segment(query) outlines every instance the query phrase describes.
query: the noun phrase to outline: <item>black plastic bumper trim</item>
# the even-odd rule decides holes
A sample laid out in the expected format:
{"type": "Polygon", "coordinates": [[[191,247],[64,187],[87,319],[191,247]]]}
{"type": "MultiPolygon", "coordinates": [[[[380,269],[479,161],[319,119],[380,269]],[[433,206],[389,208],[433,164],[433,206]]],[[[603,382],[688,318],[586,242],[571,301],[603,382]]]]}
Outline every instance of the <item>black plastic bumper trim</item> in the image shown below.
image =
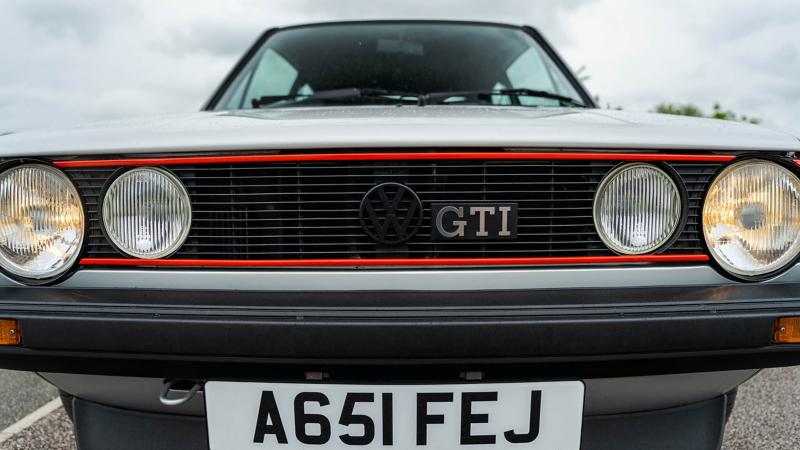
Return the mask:
{"type": "Polygon", "coordinates": [[[80,450],[103,450],[107,449],[126,450],[193,450],[208,449],[208,443],[206,422],[205,418],[139,412],[123,410],[86,401],[79,398],[73,398],[73,405],[76,443],[80,450]]]}
{"type": "Polygon", "coordinates": [[[228,360],[243,366],[262,365],[336,365],[340,362],[377,367],[404,364],[445,367],[449,373],[458,365],[505,365],[504,373],[517,373],[510,366],[548,372],[559,364],[563,375],[578,376],[611,372],[619,374],[653,371],[674,372],[776,366],[800,353],[800,346],[777,346],[770,343],[775,318],[800,315],[800,290],[795,283],[732,286],[472,292],[254,292],[0,288],[0,316],[20,320],[24,348],[0,348],[0,367],[56,372],[107,373],[115,369],[106,365],[124,361],[147,362],[145,376],[170,372],[169,376],[201,378],[204,373],[236,375],[217,366],[228,360]],[[83,368],[71,361],[94,361],[83,368]],[[51,360],[60,360],[64,365],[52,368],[51,360]],[[570,366],[579,363],[591,363],[593,367],[570,366]],[[623,364],[636,360],[639,368],[623,364]]]}
{"type": "Polygon", "coordinates": [[[722,443],[725,424],[726,396],[720,396],[715,399],[680,407],[650,412],[592,417],[584,418],[581,440],[581,450],[682,450],[686,449],[701,450],[718,450],[722,443]]]}

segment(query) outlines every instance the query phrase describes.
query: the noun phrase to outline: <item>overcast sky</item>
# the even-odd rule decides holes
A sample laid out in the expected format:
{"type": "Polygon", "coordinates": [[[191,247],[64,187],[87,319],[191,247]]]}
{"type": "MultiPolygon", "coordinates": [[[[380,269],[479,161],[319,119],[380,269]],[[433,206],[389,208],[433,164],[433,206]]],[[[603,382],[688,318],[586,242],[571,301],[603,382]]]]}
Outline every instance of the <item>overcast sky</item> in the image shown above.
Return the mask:
{"type": "Polygon", "coordinates": [[[476,1],[407,0],[396,2],[325,0],[0,0],[0,123],[0,133],[127,117],[197,111],[244,51],[267,27],[313,21],[382,18],[448,18],[490,20],[533,25],[542,31],[574,70],[585,65],[590,78],[585,85],[607,105],[645,113],[660,102],[693,103],[709,113],[715,101],[738,113],[762,119],[765,125],[800,132],[800,1],[679,0],[570,0],[476,1]]]}

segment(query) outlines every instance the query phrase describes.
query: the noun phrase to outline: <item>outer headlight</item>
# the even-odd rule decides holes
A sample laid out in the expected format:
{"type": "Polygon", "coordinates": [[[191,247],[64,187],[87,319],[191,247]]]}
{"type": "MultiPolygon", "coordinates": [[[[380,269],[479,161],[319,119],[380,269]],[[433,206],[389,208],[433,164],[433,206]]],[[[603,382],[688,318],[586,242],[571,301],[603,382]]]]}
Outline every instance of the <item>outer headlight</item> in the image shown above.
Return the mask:
{"type": "Polygon", "coordinates": [[[108,188],[103,199],[102,218],[107,236],[118,249],[131,256],[146,259],[153,259],[166,257],[178,249],[184,242],[189,232],[192,214],[189,196],[183,184],[172,174],[162,169],[150,167],[132,169],[116,178],[108,188]]]}
{"type": "Polygon", "coordinates": [[[670,176],[660,169],[652,165],[643,163],[631,163],[617,168],[606,176],[601,183],[595,196],[593,213],[595,226],[603,242],[613,250],[623,254],[643,254],[655,251],[669,240],[675,232],[681,220],[682,212],[680,191],[670,176]]]}
{"type": "Polygon", "coordinates": [[[27,164],[14,167],[0,174],[0,265],[9,272],[24,278],[39,279],[50,278],[65,272],[77,259],[84,235],[84,219],[82,206],[74,186],[61,172],[48,166],[35,164],[27,164]]]}
{"type": "Polygon", "coordinates": [[[706,242],[717,262],[727,270],[738,275],[755,276],[777,271],[793,260],[800,250],[800,180],[787,169],[773,162],[753,159],[733,164],[724,170],[714,181],[707,195],[703,211],[703,231],[706,242]]]}

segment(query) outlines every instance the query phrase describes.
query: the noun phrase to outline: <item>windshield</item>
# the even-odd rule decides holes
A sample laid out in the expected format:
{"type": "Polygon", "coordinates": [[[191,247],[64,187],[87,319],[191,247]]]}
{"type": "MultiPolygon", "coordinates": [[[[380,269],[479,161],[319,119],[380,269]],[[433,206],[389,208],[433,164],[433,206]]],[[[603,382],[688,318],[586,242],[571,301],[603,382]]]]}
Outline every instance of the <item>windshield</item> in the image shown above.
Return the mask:
{"type": "Polygon", "coordinates": [[[225,110],[283,106],[308,106],[397,102],[407,99],[406,95],[453,92],[453,96],[444,99],[440,104],[486,103],[500,105],[545,106],[572,106],[564,101],[532,95],[454,95],[460,93],[524,89],[580,100],[580,96],[564,75],[530,35],[518,28],[488,25],[433,23],[350,23],[291,28],[279,31],[269,37],[216,103],[215,110],[225,110]],[[349,89],[379,90],[388,94],[380,96],[312,96],[316,92],[349,89]]]}

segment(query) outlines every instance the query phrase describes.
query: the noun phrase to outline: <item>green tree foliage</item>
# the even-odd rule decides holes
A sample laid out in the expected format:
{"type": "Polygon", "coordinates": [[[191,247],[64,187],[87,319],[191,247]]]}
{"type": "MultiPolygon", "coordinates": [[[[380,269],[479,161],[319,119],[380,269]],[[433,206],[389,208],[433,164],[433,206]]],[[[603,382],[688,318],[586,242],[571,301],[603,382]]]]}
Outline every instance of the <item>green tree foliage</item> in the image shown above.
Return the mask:
{"type": "MultiPolygon", "coordinates": [[[[609,102],[608,104],[607,102],[606,109],[621,110],[619,111],[623,110],[623,108],[619,106],[617,106],[612,108],[609,102]]],[[[601,101],[599,95],[595,95],[594,100],[595,98],[595,102],[599,105],[601,105],[601,101]]]]}
{"type": "Polygon", "coordinates": [[[754,118],[749,118],[743,115],[741,117],[729,110],[723,110],[719,103],[715,103],[713,107],[713,113],[709,115],[705,115],[702,110],[692,104],[678,105],[674,104],[662,103],[655,107],[654,113],[668,114],[717,119],[724,120],[741,121],[756,124],[761,123],[760,119],[754,118]]]}
{"type": "MultiPolygon", "coordinates": [[[[655,106],[654,112],[658,113],[696,117],[718,119],[724,120],[739,121],[755,124],[761,123],[761,120],[757,118],[749,118],[743,115],[741,117],[729,110],[723,110],[719,103],[713,104],[713,113],[709,115],[705,115],[701,109],[690,103],[684,105],[668,103],[662,103],[655,106]]],[[[583,83],[591,78],[585,65],[574,71],[576,75],[583,83]]],[[[622,110],[623,108],[619,106],[612,107],[610,103],[606,103],[606,109],[622,110]]],[[[596,94],[595,100],[598,105],[601,105],[600,97],[596,94]]]]}
{"type": "Polygon", "coordinates": [[[691,104],[683,105],[678,105],[662,103],[656,106],[654,112],[662,114],[667,114],[687,116],[698,117],[705,117],[700,109],[691,104]]]}

